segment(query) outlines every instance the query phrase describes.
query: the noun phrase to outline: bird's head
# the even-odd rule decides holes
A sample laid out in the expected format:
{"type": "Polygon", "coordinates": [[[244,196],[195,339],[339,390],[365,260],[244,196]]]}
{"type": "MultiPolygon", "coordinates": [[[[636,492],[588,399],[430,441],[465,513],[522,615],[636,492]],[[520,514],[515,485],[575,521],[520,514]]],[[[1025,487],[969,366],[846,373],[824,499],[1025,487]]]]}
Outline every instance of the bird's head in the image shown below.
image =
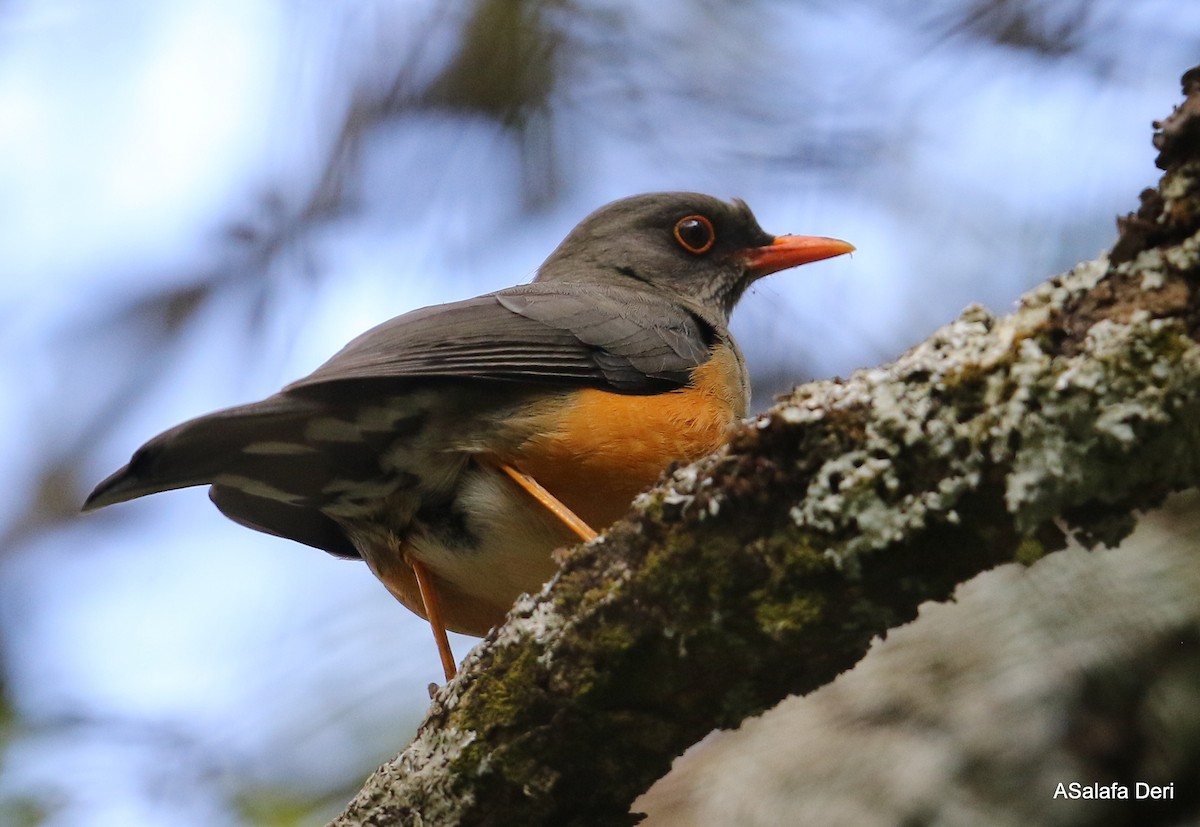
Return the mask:
{"type": "Polygon", "coordinates": [[[773,236],[763,230],[746,204],[738,199],[727,202],[700,193],[676,192],[638,195],[618,200],[599,208],[578,224],[540,267],[535,282],[641,283],[672,293],[727,321],[733,306],[752,282],[773,272],[854,251],[854,246],[837,239],[791,235],[773,236]]]}

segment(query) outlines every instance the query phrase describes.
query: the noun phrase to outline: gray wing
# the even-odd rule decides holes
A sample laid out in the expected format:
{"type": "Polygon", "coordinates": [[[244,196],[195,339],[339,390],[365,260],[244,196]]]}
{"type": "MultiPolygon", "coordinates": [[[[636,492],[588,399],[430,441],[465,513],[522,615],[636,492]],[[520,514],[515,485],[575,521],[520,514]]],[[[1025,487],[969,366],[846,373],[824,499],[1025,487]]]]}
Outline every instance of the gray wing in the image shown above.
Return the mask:
{"type": "Polygon", "coordinates": [[[361,335],[313,373],[285,388],[286,393],[312,391],[328,384],[359,380],[403,379],[422,377],[469,378],[608,389],[624,393],[654,393],[686,385],[692,369],[708,359],[714,333],[706,323],[680,305],[620,287],[566,284],[531,284],[453,303],[424,308],[390,320],[361,335]]]}
{"type": "Polygon", "coordinates": [[[308,427],[315,418],[331,417],[353,423],[355,406],[374,399],[403,398],[406,389],[394,383],[416,378],[466,378],[575,387],[595,387],[636,395],[684,386],[693,368],[707,360],[714,329],[683,307],[630,290],[561,284],[533,284],[473,299],[419,310],[382,324],[358,338],[313,373],[266,400],[201,416],[159,435],[137,450],[128,464],[98,485],[83,506],[88,510],[165,490],[211,483],[210,496],[222,513],[243,525],[352,558],[357,552],[338,524],[320,509],[321,497],[332,479],[369,478],[378,473],[378,457],[396,436],[396,422],[359,426],[358,439],[326,445],[308,427]]]}

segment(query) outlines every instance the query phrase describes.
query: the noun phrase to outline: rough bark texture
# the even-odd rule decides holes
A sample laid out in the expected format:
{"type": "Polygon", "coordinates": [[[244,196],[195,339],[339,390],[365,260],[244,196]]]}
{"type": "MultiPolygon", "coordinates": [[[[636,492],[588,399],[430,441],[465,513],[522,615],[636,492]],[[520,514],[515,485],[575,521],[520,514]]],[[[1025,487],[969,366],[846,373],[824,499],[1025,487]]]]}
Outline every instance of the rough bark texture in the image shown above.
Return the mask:
{"type": "Polygon", "coordinates": [[[635,823],[628,810],[635,797],[666,772],[673,758],[714,728],[730,727],[791,695],[812,691],[861,659],[873,637],[914,617],[920,602],[946,599],[958,583],[1006,561],[1029,563],[1065,545],[1068,533],[1085,545],[1117,543],[1132,529],[1135,510],[1159,504],[1168,493],[1200,483],[1200,345],[1200,71],[1184,76],[1188,100],[1155,136],[1165,174],[1157,190],[1144,192],[1140,212],[1124,220],[1112,257],[1082,264],[1028,294],[1015,314],[997,320],[976,307],[891,365],[801,387],[762,417],[738,430],[726,451],[675,472],[667,483],[639,500],[634,515],[570,556],[542,594],[518,601],[507,622],[469,656],[459,677],[439,692],[412,745],[370,779],[335,825],[583,825],[635,823]]]}
{"type": "Polygon", "coordinates": [[[953,601],[922,606],[917,621],[888,633],[857,666],[807,697],[792,697],[734,731],[715,733],[692,749],[633,808],[650,814],[642,827],[777,827],[784,824],[828,827],[1139,827],[1200,824],[1200,493],[1176,494],[1167,508],[1142,522],[1117,551],[1091,552],[1076,548],[1053,554],[1027,568],[1013,563],[982,574],[956,589],[953,601]],[[1163,797],[1149,798],[1152,785],[1163,797]]]}

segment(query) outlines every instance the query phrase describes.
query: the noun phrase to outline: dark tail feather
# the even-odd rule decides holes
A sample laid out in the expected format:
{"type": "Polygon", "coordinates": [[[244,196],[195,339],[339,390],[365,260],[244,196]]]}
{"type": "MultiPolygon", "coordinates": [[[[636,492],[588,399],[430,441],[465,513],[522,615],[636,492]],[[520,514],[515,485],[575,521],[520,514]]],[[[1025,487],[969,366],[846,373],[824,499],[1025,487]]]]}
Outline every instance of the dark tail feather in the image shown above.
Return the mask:
{"type": "Polygon", "coordinates": [[[320,549],[342,558],[359,558],[359,553],[340,527],[331,519],[316,508],[289,505],[269,498],[252,495],[238,489],[217,484],[210,487],[209,498],[225,516],[246,527],[320,549]]]}
{"type": "Polygon", "coordinates": [[[219,411],[188,421],[153,438],[135,452],[129,463],[98,484],[83,504],[83,510],[88,511],[162,491],[211,483],[218,474],[235,473],[250,460],[244,449],[258,443],[278,445],[292,443],[302,452],[305,423],[314,412],[311,403],[292,397],[277,395],[260,402],[219,411]]]}

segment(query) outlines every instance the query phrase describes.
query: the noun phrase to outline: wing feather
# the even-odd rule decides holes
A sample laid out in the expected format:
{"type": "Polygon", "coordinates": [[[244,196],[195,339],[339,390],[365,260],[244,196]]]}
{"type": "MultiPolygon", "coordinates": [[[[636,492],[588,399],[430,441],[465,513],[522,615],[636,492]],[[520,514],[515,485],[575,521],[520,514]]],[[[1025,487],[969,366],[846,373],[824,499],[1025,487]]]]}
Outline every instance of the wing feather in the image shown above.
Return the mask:
{"type": "Polygon", "coordinates": [[[285,392],[303,392],[350,381],[428,377],[484,379],[600,388],[625,393],[652,393],[684,386],[692,369],[708,359],[713,329],[697,316],[676,303],[627,288],[555,283],[526,285],[471,299],[417,310],[384,323],[358,337],[310,375],[286,387],[285,392]]]}

